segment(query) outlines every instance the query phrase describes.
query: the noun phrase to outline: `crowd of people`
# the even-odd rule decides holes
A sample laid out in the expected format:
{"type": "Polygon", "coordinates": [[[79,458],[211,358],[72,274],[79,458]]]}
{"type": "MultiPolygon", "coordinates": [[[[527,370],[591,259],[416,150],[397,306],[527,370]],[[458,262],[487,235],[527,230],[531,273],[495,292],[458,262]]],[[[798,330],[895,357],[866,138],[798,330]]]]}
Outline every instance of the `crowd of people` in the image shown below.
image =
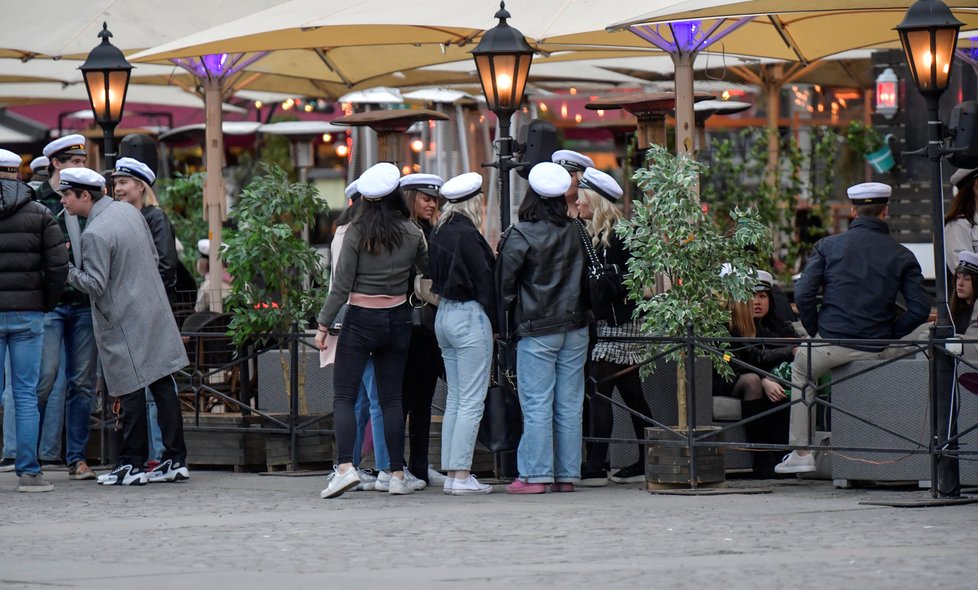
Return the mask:
{"type": "MultiPolygon", "coordinates": [[[[432,174],[402,174],[386,162],[371,167],[345,189],[350,204],[339,219],[331,248],[332,272],[314,338],[326,364],[334,364],[336,462],[320,497],[333,499],[355,488],[404,495],[437,484],[449,495],[486,494],[493,489],[472,474],[472,461],[489,383],[497,370],[514,371],[523,431],[516,454],[518,476],[505,490],[512,494],[536,494],[644,480],[643,459],[611,473],[607,440],[613,429],[612,392],[616,389],[630,412],[636,438],[642,439],[649,410],[636,368],[647,354],[643,345],[616,339],[643,335],[624,285],[630,254],[617,232],[623,188],[584,154],[561,149],[531,168],[516,222],[503,233],[494,252],[483,235],[483,176],[471,172],[446,180],[432,174]],[[439,470],[428,463],[432,400],[439,377],[447,384],[439,470]],[[595,264],[616,271],[617,291],[611,299],[592,301],[586,281],[595,264]],[[363,468],[363,441],[370,427],[377,473],[363,468]],[[599,385],[587,398],[586,375],[599,385]]],[[[45,149],[47,177],[29,185],[16,179],[20,156],[0,150],[0,354],[6,361],[3,470],[15,470],[21,491],[50,491],[41,467],[65,457],[71,479],[96,479],[102,485],[136,485],[189,478],[175,375],[188,361],[170,306],[178,264],[172,229],[154,194],[155,173],[143,162],[121,157],[111,174],[115,198],[105,195],[106,177],[88,168],[81,135],[54,140],[45,149]],[[84,456],[97,378],[117,403],[124,436],[119,460],[111,471],[96,477],[84,456]]],[[[931,307],[914,254],[890,237],[886,220],[891,187],[865,182],[848,189],[854,220],[847,232],[818,241],[794,290],[801,331],[790,304],[769,272],[757,268],[753,301],[730,301],[730,336],[746,338],[794,338],[803,333],[831,340],[900,339],[925,322],[931,307]],[[899,297],[907,311],[896,313],[899,297]]],[[[857,359],[887,359],[894,351],[882,345],[777,346],[760,343],[734,347],[734,379],[714,379],[714,394],[740,398],[750,443],[811,446],[813,385],[832,368],[857,359]],[[771,412],[795,399],[789,412],[771,412]]],[[[950,307],[959,333],[975,325],[973,277],[978,276],[975,230],[975,190],[978,172],[956,174],[957,202],[948,218],[948,249],[954,252],[955,293],[950,307]]],[[[758,454],[753,468],[760,475],[813,472],[813,455],[801,447],[777,462],[758,454]]]]}

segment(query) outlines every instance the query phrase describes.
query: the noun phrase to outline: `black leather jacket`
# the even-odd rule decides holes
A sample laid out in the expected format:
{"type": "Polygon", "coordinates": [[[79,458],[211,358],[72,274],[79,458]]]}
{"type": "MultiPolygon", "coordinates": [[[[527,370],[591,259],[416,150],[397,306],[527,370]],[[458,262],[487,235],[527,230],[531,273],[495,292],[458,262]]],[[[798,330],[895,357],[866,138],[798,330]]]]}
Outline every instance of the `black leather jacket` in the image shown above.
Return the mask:
{"type": "Polygon", "coordinates": [[[496,267],[496,282],[499,293],[499,325],[504,337],[553,334],[577,329],[589,325],[592,315],[585,302],[585,253],[579,232],[575,224],[570,222],[560,225],[545,221],[519,222],[507,230],[500,241],[496,267]]]}
{"type": "MultiPolygon", "coordinates": [[[[816,244],[802,276],[796,284],[795,299],[804,328],[812,337],[817,333],[824,339],[900,339],[927,319],[931,305],[924,289],[921,269],[913,254],[889,235],[888,225],[882,219],[858,217],[843,234],[822,239],[816,244]],[[907,305],[907,311],[897,318],[897,295],[902,293],[907,305]],[[816,310],[816,297],[820,286],[824,292],[822,306],[816,310]]],[[[879,347],[851,346],[861,350],[878,350],[879,347]]]]}
{"type": "Polygon", "coordinates": [[[177,274],[177,266],[181,264],[176,253],[175,238],[171,222],[161,208],[154,206],[144,206],[140,209],[150,229],[158,254],[158,270],[167,293],[172,297],[176,290],[177,274]]]}

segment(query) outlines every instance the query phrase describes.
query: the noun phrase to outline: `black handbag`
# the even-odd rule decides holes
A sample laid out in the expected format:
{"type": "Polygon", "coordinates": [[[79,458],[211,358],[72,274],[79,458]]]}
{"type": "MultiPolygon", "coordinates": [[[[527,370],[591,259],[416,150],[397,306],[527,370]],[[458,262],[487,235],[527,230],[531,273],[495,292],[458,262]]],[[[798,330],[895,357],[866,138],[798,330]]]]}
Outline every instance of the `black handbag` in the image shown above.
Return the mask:
{"type": "Polygon", "coordinates": [[[618,266],[614,264],[603,264],[599,259],[595,251],[590,237],[583,222],[579,218],[575,219],[588,260],[586,262],[586,277],[587,293],[595,319],[605,321],[612,326],[618,326],[620,322],[615,312],[614,306],[617,301],[624,297],[622,275],[618,266]]]}
{"type": "Polygon", "coordinates": [[[418,298],[412,293],[408,299],[411,309],[411,320],[412,328],[419,329],[423,329],[433,334],[435,333],[435,322],[437,311],[437,306],[433,305],[418,298]]]}
{"type": "Polygon", "coordinates": [[[349,303],[344,303],[340,308],[327,330],[329,335],[339,335],[349,307],[349,303]]]}
{"type": "Polygon", "coordinates": [[[522,434],[522,413],[517,395],[512,386],[495,384],[488,387],[483,415],[477,436],[477,443],[494,453],[516,451],[522,434]]]}

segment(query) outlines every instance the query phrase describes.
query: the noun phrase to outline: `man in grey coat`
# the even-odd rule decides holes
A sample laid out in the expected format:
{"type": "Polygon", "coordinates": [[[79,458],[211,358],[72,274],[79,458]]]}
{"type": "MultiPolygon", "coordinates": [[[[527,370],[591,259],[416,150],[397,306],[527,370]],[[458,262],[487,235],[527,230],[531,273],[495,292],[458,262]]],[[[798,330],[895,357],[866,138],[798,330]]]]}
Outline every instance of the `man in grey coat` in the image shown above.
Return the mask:
{"type": "Polygon", "coordinates": [[[186,480],[189,476],[177,388],[173,374],[188,364],[187,356],[157,269],[157,251],[150,231],[141,213],[129,204],[115,201],[103,195],[104,177],[84,167],[61,171],[62,204],[70,213],[88,219],[82,237],[83,250],[82,267],[70,266],[68,283],[91,297],[94,329],[107,390],[110,396],[120,398],[122,409],[123,441],[118,464],[112,472],[98,477],[101,485],[141,485],[149,482],[186,480]],[[149,387],[157,406],[164,447],[163,462],[147,474],[142,468],[147,458],[147,426],[144,387],[149,387]]]}

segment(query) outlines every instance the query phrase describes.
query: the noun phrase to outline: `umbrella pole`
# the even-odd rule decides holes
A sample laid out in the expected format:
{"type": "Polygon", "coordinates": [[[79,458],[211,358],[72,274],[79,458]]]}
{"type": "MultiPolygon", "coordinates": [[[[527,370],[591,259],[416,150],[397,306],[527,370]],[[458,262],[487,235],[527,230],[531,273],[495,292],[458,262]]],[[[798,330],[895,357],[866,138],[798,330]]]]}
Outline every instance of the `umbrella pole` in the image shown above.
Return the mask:
{"type": "MultiPolygon", "coordinates": [[[[204,190],[204,216],[208,224],[208,232],[210,241],[209,262],[209,272],[212,279],[212,288],[221,289],[223,270],[220,256],[222,239],[222,223],[226,214],[223,180],[223,159],[222,100],[221,80],[209,77],[204,79],[205,97],[206,134],[205,161],[206,174],[204,190]]],[[[223,293],[219,293],[217,297],[209,297],[211,312],[223,313],[223,293]]]]}
{"type": "Polygon", "coordinates": [[[675,68],[676,127],[675,131],[676,151],[677,155],[685,155],[692,158],[695,150],[694,127],[694,107],[693,63],[696,53],[682,51],[671,54],[675,68]]]}

